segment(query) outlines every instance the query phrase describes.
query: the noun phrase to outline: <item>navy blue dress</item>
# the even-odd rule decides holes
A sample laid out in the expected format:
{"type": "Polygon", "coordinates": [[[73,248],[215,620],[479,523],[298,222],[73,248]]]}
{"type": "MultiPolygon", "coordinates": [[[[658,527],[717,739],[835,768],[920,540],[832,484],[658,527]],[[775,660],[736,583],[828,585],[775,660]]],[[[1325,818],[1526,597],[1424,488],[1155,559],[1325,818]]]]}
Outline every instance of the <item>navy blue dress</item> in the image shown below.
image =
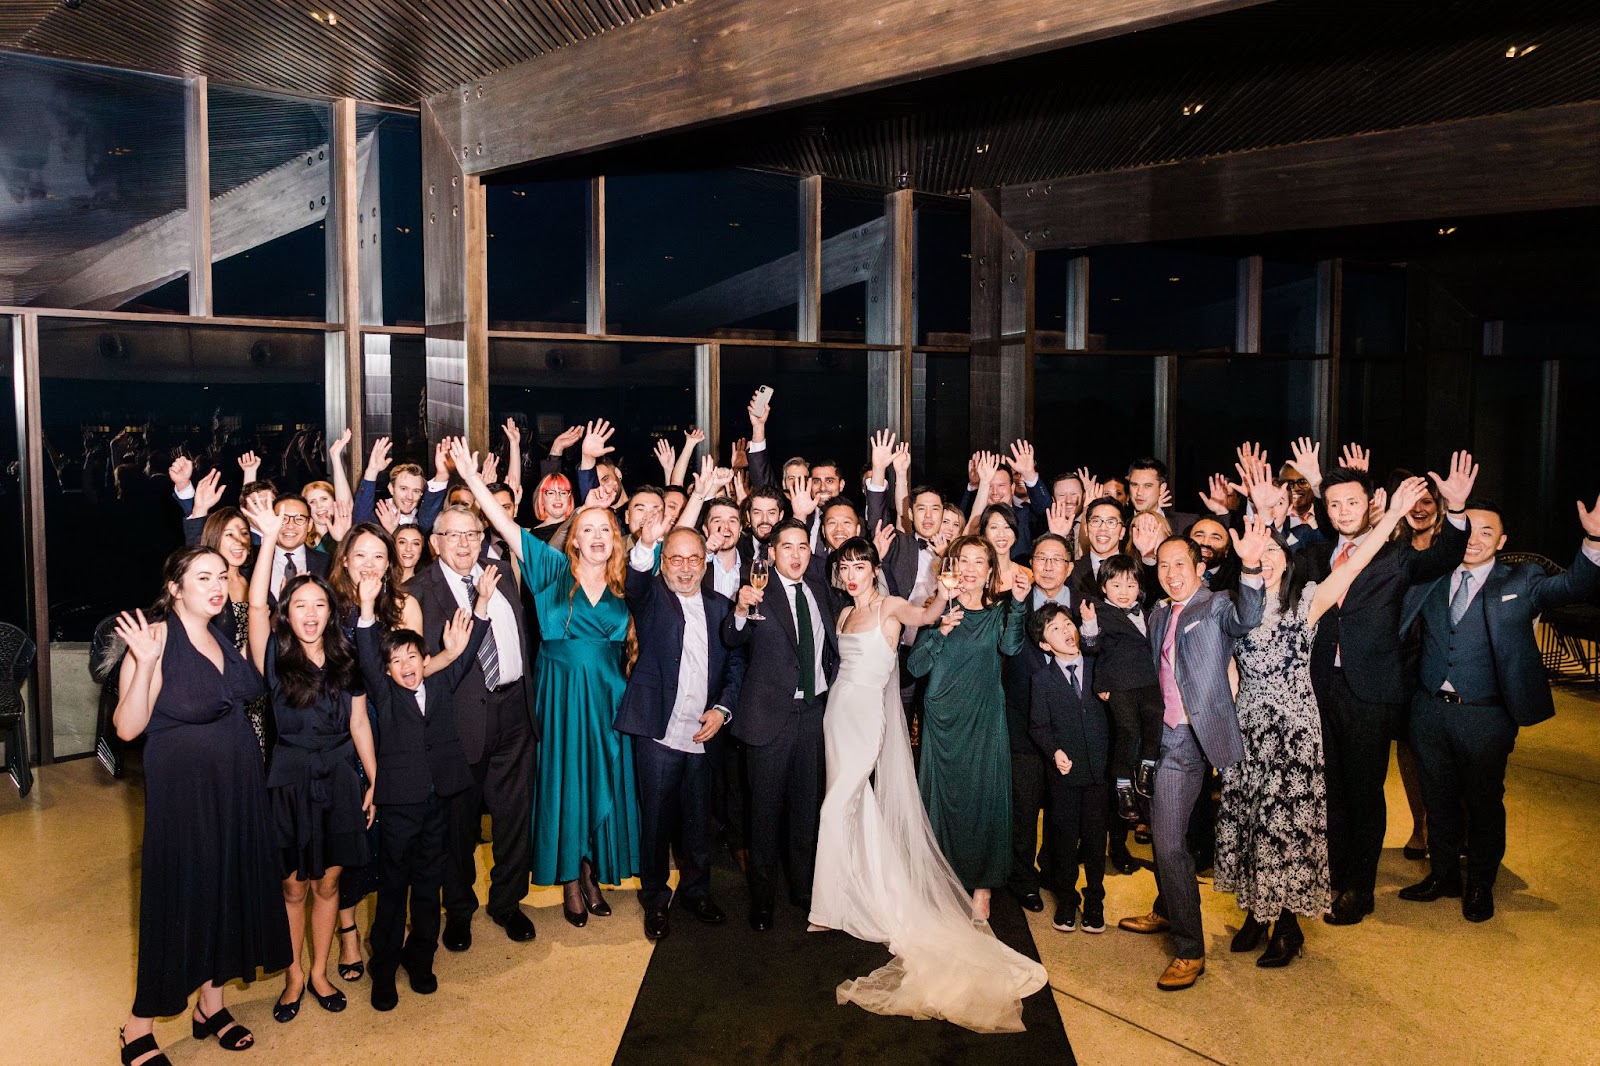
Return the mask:
{"type": "Polygon", "coordinates": [[[193,646],[176,614],[169,616],[162,665],[162,685],[144,736],[145,807],[137,978],[133,1014],[140,1017],[174,1016],[186,1010],[190,993],[208,981],[252,980],[257,970],[274,971],[288,967],[292,958],[278,856],[269,823],[267,795],[257,741],[244,710],[262,692],[262,678],[215,623],[212,630],[224,656],[221,671],[193,646]]]}

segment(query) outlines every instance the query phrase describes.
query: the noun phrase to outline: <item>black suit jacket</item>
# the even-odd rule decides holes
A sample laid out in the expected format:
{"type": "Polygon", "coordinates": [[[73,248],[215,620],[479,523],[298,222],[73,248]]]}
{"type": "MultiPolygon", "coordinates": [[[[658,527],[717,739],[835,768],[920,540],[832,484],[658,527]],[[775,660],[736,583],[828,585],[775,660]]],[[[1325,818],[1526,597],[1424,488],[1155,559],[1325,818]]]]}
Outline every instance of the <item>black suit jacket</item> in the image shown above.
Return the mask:
{"type": "MultiPolygon", "coordinates": [[[[681,599],[669,589],[661,576],[630,569],[627,574],[627,602],[635,620],[638,654],[613,726],[618,732],[659,740],[665,735],[677,697],[686,620],[681,599]]],[[[723,621],[734,611],[732,602],[715,592],[701,590],[707,633],[708,663],[707,707],[720,705],[733,712],[737,706],[745,665],[744,651],[728,649],[722,642],[723,621]]]]}
{"type": "MultiPolygon", "coordinates": [[[[747,664],[731,728],[736,738],[757,747],[771,742],[779,733],[792,710],[799,681],[798,647],[794,614],[779,577],[773,573],[759,608],[766,621],[746,622],[742,628],[735,626],[736,615],[730,611],[723,624],[723,640],[730,648],[746,648],[747,664]]],[[[838,673],[838,653],[834,602],[828,587],[808,577],[804,581],[818,607],[824,638],[822,657],[824,673],[830,686],[838,673]]]]}
{"type": "MultiPolygon", "coordinates": [[[[1319,699],[1326,705],[1335,675],[1336,649],[1347,684],[1362,701],[1395,704],[1405,702],[1416,685],[1416,675],[1405,668],[1401,622],[1403,602],[1408,588],[1449,575],[1462,561],[1469,535],[1446,520],[1432,546],[1421,552],[1394,540],[1385,545],[1351,585],[1343,604],[1327,612],[1316,630],[1311,659],[1311,677],[1319,699]]],[[[1308,560],[1310,580],[1321,581],[1330,573],[1336,539],[1308,547],[1303,556],[1308,560]]]]}
{"type": "Polygon", "coordinates": [[[1083,659],[1081,696],[1073,690],[1060,666],[1050,657],[1032,678],[1030,704],[1030,734],[1037,748],[1046,757],[1050,779],[1068,787],[1086,787],[1105,782],[1110,743],[1110,728],[1106,707],[1095,693],[1095,663],[1086,655],[1083,659]],[[1064,777],[1054,766],[1054,752],[1063,751],[1073,765],[1064,777]]]}
{"type": "MultiPolygon", "coordinates": [[[[423,613],[424,637],[430,654],[435,655],[442,651],[443,629],[460,607],[437,559],[420,570],[407,587],[407,592],[417,597],[423,613]]],[[[486,737],[488,692],[481,666],[473,656],[466,676],[457,689],[455,707],[457,728],[469,762],[476,763],[482,759],[486,737]]],[[[495,594],[506,598],[515,616],[524,665],[520,686],[520,699],[525,712],[531,715],[533,660],[529,654],[528,628],[522,602],[508,561],[490,561],[502,573],[495,594]]],[[[533,719],[534,736],[538,739],[538,722],[533,719]]],[[[461,580],[452,572],[449,580],[461,580]]]]}
{"type": "MultiPolygon", "coordinates": [[[[1051,659],[1029,635],[1025,637],[1023,648],[1015,655],[1007,657],[1004,667],[1003,681],[1005,690],[1009,738],[1013,753],[1025,752],[1032,754],[1029,732],[1032,675],[1051,659]]],[[[1034,615],[1033,594],[1030,590],[1024,620],[1024,633],[1030,634],[1034,615]]],[[[1078,616],[1077,607],[1080,602],[1068,587],[1068,608],[1076,623],[1078,616]]]]}
{"type": "MultiPolygon", "coordinates": [[[[1102,600],[1096,600],[1098,631],[1093,637],[1084,637],[1084,650],[1095,657],[1095,673],[1100,691],[1113,692],[1158,685],[1159,679],[1155,665],[1150,656],[1150,643],[1147,632],[1141,632],[1125,610],[1102,600]]],[[[1151,612],[1141,607],[1148,628],[1151,612]]]]}
{"type": "Polygon", "coordinates": [[[419,711],[415,693],[398,684],[388,674],[380,652],[381,626],[356,627],[357,652],[369,699],[377,720],[377,770],[374,799],[377,804],[409,804],[426,802],[430,788],[440,797],[449,797],[466,789],[472,782],[471,772],[455,724],[452,696],[472,665],[490,623],[476,618],[467,648],[449,666],[424,680],[426,713],[419,711]]]}
{"type": "MultiPolygon", "coordinates": [[[[881,562],[890,594],[908,599],[916,583],[919,551],[917,538],[895,526],[895,535],[888,552],[881,562]]],[[[869,489],[866,494],[865,535],[871,539],[879,523],[895,525],[895,520],[889,500],[889,490],[877,491],[869,489]]]]}

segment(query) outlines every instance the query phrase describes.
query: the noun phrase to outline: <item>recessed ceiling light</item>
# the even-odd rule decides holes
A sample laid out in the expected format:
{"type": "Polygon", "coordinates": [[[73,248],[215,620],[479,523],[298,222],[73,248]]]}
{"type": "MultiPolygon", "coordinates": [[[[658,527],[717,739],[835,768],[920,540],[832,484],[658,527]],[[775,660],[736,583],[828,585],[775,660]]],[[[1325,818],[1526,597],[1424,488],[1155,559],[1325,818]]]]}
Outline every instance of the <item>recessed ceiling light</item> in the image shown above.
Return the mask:
{"type": "Polygon", "coordinates": [[[984,154],[988,152],[990,147],[989,143],[985,143],[976,146],[975,151],[978,154],[984,154]]]}
{"type": "Polygon", "coordinates": [[[335,12],[331,11],[311,11],[307,14],[316,21],[325,25],[334,26],[338,25],[338,17],[335,12]]]}
{"type": "Polygon", "coordinates": [[[1205,106],[1203,102],[1192,102],[1183,106],[1182,111],[1182,115],[1191,117],[1199,114],[1205,106]]]}
{"type": "Polygon", "coordinates": [[[1437,233],[1442,236],[1451,235],[1457,232],[1457,227],[1453,226],[1443,227],[1438,228],[1437,233]]]}
{"type": "Polygon", "coordinates": [[[1519,46],[1514,44],[1507,48],[1505,54],[1505,58],[1520,58],[1529,54],[1538,48],[1538,44],[1523,45],[1519,46]]]}
{"type": "Polygon", "coordinates": [[[1168,282],[1176,283],[1181,281],[1181,278],[1178,276],[1169,276],[1167,279],[1168,282]]]}

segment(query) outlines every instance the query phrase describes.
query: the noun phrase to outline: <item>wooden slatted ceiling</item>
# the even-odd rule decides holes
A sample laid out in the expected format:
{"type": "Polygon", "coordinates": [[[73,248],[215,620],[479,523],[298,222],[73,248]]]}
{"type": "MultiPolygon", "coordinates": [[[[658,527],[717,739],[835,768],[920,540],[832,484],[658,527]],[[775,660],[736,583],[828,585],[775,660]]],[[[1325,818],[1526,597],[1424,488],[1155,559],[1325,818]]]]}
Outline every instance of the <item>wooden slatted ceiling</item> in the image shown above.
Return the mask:
{"type": "Polygon", "coordinates": [[[672,7],[681,0],[204,0],[83,0],[75,9],[58,0],[3,0],[0,4],[0,48],[177,75],[203,74],[215,79],[283,91],[407,105],[457,83],[497,71],[672,7]]]}

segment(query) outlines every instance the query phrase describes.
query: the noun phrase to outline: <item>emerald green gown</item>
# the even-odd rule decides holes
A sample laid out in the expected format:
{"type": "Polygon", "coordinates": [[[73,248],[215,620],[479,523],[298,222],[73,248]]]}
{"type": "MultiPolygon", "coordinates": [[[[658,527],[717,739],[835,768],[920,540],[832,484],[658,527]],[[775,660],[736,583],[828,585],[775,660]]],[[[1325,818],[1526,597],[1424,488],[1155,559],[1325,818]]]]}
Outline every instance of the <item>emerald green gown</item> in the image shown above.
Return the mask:
{"type": "Polygon", "coordinates": [[[581,858],[593,859],[598,883],[614,885],[637,874],[639,867],[639,827],[632,750],[612,727],[624,689],[624,651],[629,621],[627,603],[607,589],[594,605],[580,587],[574,590],[574,577],[567,557],[524,529],[522,535],[522,574],[534,601],[542,635],[534,672],[535,712],[543,734],[535,762],[532,832],[532,881],[543,886],[577,879],[581,858]]]}
{"type": "Polygon", "coordinates": [[[961,622],[945,637],[934,624],[921,630],[906,665],[912,676],[927,677],[918,784],[937,842],[967,890],[1002,887],[1007,881],[1011,863],[1011,776],[1010,745],[1002,680],[1003,656],[1015,655],[1023,648],[1025,607],[1009,595],[980,611],[965,610],[961,622]]]}

